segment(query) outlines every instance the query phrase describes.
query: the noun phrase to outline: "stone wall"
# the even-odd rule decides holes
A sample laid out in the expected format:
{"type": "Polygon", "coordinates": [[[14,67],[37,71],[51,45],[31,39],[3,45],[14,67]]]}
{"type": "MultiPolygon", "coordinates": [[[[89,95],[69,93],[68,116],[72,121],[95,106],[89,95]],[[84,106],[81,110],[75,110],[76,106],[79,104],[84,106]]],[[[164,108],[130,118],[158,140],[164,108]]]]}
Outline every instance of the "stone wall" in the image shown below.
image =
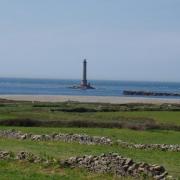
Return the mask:
{"type": "Polygon", "coordinates": [[[48,135],[47,134],[43,135],[35,135],[28,133],[22,133],[21,131],[11,130],[0,131],[0,137],[11,138],[18,139],[22,140],[29,139],[33,141],[55,141],[72,142],[77,142],[81,144],[98,145],[96,144],[106,145],[110,145],[112,144],[112,140],[109,138],[97,136],[89,136],[85,134],[72,134],[56,133],[48,135]]]}
{"type": "Polygon", "coordinates": [[[55,141],[72,142],[76,142],[81,144],[94,145],[111,145],[116,144],[122,147],[139,149],[150,150],[156,150],[169,151],[180,152],[180,144],[137,144],[125,142],[121,140],[118,140],[114,141],[111,139],[107,137],[94,136],[90,136],[85,134],[74,134],[56,133],[52,134],[48,135],[49,134],[40,135],[36,135],[28,133],[23,133],[20,131],[10,130],[6,130],[4,131],[0,131],[0,137],[11,138],[17,139],[24,140],[28,139],[34,141],[55,141]]]}
{"type": "Polygon", "coordinates": [[[114,174],[118,176],[129,176],[139,178],[137,177],[142,177],[146,180],[146,177],[151,177],[151,178],[160,180],[167,179],[172,179],[172,177],[171,176],[167,176],[168,174],[164,167],[163,166],[155,165],[157,164],[152,165],[145,163],[137,163],[133,161],[133,160],[129,158],[125,158],[115,153],[103,154],[99,156],[87,155],[85,155],[81,157],[72,157],[65,160],[60,161],[53,158],[53,160],[49,160],[45,158],[42,158],[31,153],[22,151],[15,154],[11,152],[5,151],[0,151],[0,160],[14,160],[27,161],[31,163],[44,163],[49,164],[57,162],[60,166],[60,167],[83,168],[84,168],[92,172],[101,173],[110,173],[114,174]]]}
{"type": "Polygon", "coordinates": [[[170,144],[137,144],[125,142],[121,140],[117,140],[116,142],[118,142],[116,143],[122,147],[131,148],[139,149],[148,150],[156,150],[167,151],[180,152],[180,145],[178,144],[172,144],[174,145],[170,144]]]}
{"type": "Polygon", "coordinates": [[[155,179],[164,179],[167,175],[168,174],[164,168],[163,166],[155,165],[157,164],[151,165],[150,165],[146,163],[135,163],[132,159],[128,158],[125,158],[115,153],[110,153],[108,154],[103,154],[99,156],[91,156],[93,155],[88,156],[76,157],[72,157],[62,162],[62,165],[69,167],[74,167],[85,168],[89,170],[89,171],[103,173],[112,173],[120,176],[124,176],[141,177],[139,176],[147,177],[151,177],[155,179]]]}

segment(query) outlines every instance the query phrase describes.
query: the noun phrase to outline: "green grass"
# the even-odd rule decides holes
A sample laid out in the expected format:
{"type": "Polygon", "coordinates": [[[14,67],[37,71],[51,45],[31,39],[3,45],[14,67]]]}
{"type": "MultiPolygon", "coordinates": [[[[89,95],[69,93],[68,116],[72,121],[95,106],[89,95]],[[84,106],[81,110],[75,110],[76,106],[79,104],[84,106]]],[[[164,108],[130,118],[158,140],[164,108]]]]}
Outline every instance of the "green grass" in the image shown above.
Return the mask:
{"type": "Polygon", "coordinates": [[[0,114],[0,120],[12,119],[16,118],[16,116],[7,114],[0,114]]]}
{"type": "Polygon", "coordinates": [[[3,180],[84,180],[86,179],[91,180],[95,179],[100,180],[105,179],[110,180],[115,179],[113,180],[119,179],[112,175],[94,174],[81,169],[72,169],[56,167],[47,167],[39,165],[32,164],[25,162],[0,161],[0,179],[3,180]]]}
{"type": "Polygon", "coordinates": [[[34,104],[30,103],[17,103],[5,104],[4,106],[0,106],[0,120],[9,119],[25,119],[50,120],[81,120],[88,121],[86,120],[101,121],[116,121],[143,120],[152,119],[159,123],[174,125],[176,125],[180,126],[180,111],[129,111],[125,112],[121,111],[117,112],[94,112],[82,113],[70,112],[72,113],[67,112],[63,112],[59,111],[55,112],[51,112],[50,110],[54,106],[63,107],[63,108],[76,107],[82,107],[97,108],[102,105],[97,104],[93,104],[69,103],[50,104],[43,104],[48,106],[46,107],[34,107],[34,104]],[[47,105],[52,106],[52,107],[47,107],[49,106],[47,105]]]}
{"type": "MultiPolygon", "coordinates": [[[[139,112],[119,112],[118,111],[117,116],[119,115],[120,117],[120,115],[126,117],[140,117],[147,118],[145,117],[153,119],[157,122],[160,123],[169,124],[180,125],[180,112],[175,112],[159,111],[143,111],[139,112]]],[[[117,113],[114,113],[114,117],[115,115],[117,113]]]]}
{"type": "MultiPolygon", "coordinates": [[[[67,108],[76,107],[99,108],[103,104],[89,104],[67,103],[46,104],[41,107],[34,107],[34,104],[27,102],[12,102],[14,103],[2,104],[0,106],[0,120],[23,119],[34,119],[47,121],[56,120],[61,120],[72,121],[76,120],[104,122],[121,121],[125,121],[129,123],[133,121],[142,122],[147,120],[150,121],[154,121],[160,124],[163,124],[180,126],[180,111],[133,111],[129,111],[125,112],[121,111],[117,112],[90,112],[86,113],[50,111],[51,108],[67,108]]],[[[147,151],[143,150],[123,148],[116,145],[111,146],[103,145],[81,145],[77,143],[51,142],[35,142],[28,140],[23,141],[3,138],[0,138],[0,150],[9,150],[16,152],[23,150],[42,156],[50,156],[63,159],[73,156],[88,154],[98,155],[102,153],[116,152],[123,156],[132,158],[136,161],[141,161],[153,164],[155,163],[164,166],[170,173],[176,177],[180,177],[180,152],[166,152],[155,150],[149,150],[147,151]]],[[[0,130],[8,129],[12,129],[12,128],[26,132],[37,134],[48,134],[56,132],[86,134],[96,136],[106,136],[112,138],[113,140],[120,139],[129,142],[151,144],[157,143],[170,144],[180,144],[180,131],[164,130],[152,130],[140,131],[127,129],[93,128],[55,128],[33,127],[4,127],[0,126],[0,130]]],[[[106,175],[90,173],[84,170],[78,169],[66,169],[54,167],[48,167],[48,168],[38,165],[16,162],[0,161],[0,179],[37,179],[71,179],[75,180],[94,179],[117,179],[111,175],[106,175]]],[[[102,106],[119,109],[119,105],[113,106],[107,104],[102,106]]]]}
{"type": "Polygon", "coordinates": [[[171,174],[176,176],[180,176],[179,172],[180,166],[180,162],[179,153],[177,152],[166,152],[150,150],[146,151],[133,149],[122,148],[116,145],[111,146],[103,145],[105,146],[95,145],[97,146],[89,145],[82,145],[75,143],[53,142],[42,142],[24,141],[8,139],[4,139],[0,138],[0,144],[1,150],[13,150],[13,152],[24,151],[33,152],[31,153],[37,154],[41,156],[55,157],[60,159],[64,159],[69,157],[72,156],[78,156],[87,154],[88,155],[92,154],[94,155],[98,155],[102,153],[116,152],[123,156],[132,158],[137,162],[141,161],[153,164],[159,164],[164,166],[171,174]]]}
{"type": "Polygon", "coordinates": [[[124,120],[128,121],[129,119],[127,118],[131,118],[131,120],[142,119],[152,119],[159,123],[175,125],[180,125],[180,112],[171,112],[155,111],[151,112],[147,111],[143,112],[105,112],[85,113],[78,113],[58,112],[54,112],[35,110],[29,111],[23,111],[23,113],[18,111],[16,112],[10,112],[9,115],[3,114],[6,120],[8,116],[9,116],[16,118],[21,118],[21,119],[25,118],[41,120],[85,120],[104,121],[120,121],[124,120]]]}

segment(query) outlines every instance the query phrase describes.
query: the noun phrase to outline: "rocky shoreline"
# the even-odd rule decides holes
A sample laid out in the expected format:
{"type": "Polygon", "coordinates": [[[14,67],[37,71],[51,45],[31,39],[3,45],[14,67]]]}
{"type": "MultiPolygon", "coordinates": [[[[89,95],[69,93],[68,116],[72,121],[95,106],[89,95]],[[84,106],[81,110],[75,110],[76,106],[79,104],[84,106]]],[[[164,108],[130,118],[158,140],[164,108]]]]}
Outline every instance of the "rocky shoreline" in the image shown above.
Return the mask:
{"type": "Polygon", "coordinates": [[[63,167],[80,168],[84,168],[88,170],[89,171],[99,173],[110,173],[114,174],[118,176],[122,176],[127,177],[127,176],[136,177],[134,178],[142,177],[146,180],[146,177],[150,177],[154,179],[160,180],[167,179],[174,179],[170,176],[168,176],[168,173],[163,166],[160,166],[156,164],[150,165],[152,164],[142,163],[144,162],[138,163],[134,162],[132,159],[123,157],[116,153],[102,154],[98,156],[89,155],[85,155],[80,157],[71,157],[67,159],[63,160],[59,160],[54,158],[50,160],[43,158],[40,157],[28,152],[22,151],[15,153],[8,151],[0,151],[0,160],[13,160],[26,161],[30,163],[37,163],[50,164],[55,163],[59,165],[59,168],[63,167]]]}
{"type": "Polygon", "coordinates": [[[80,144],[95,145],[118,145],[122,147],[139,149],[148,150],[158,150],[165,151],[180,152],[180,144],[137,144],[121,141],[123,140],[117,140],[113,141],[113,140],[107,137],[94,136],[90,136],[85,134],[75,134],[69,133],[71,134],[59,133],[39,135],[36,135],[28,133],[22,133],[21,131],[17,131],[12,129],[13,130],[1,130],[0,133],[0,137],[7,138],[11,138],[15,139],[24,140],[41,141],[53,141],[72,142],[76,142],[80,144]]]}

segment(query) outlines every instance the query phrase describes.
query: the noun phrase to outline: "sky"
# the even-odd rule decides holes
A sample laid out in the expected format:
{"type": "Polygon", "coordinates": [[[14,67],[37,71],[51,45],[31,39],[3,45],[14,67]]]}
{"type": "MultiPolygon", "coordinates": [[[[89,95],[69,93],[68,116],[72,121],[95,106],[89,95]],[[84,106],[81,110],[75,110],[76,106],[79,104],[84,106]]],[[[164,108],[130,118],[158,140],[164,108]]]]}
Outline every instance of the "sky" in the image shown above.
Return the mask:
{"type": "Polygon", "coordinates": [[[180,82],[180,0],[81,0],[0,0],[0,77],[48,78],[67,79],[80,79],[82,76],[82,62],[85,57],[88,62],[88,79],[95,79],[120,80],[147,81],[175,81],[180,82]]]}

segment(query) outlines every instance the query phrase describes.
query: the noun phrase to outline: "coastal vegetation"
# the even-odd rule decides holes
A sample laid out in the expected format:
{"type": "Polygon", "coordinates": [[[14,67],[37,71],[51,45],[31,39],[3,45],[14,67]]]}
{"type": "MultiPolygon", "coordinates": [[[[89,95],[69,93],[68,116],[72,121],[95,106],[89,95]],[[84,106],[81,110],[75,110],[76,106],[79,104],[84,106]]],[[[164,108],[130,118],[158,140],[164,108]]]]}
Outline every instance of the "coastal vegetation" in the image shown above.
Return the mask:
{"type": "Polygon", "coordinates": [[[141,130],[146,129],[180,130],[180,122],[178,117],[180,116],[180,105],[176,104],[164,104],[160,105],[156,104],[121,104],[117,105],[113,104],[93,103],[79,103],[75,102],[53,103],[24,102],[8,102],[0,104],[0,125],[26,126],[31,126],[60,127],[88,127],[111,128],[124,128],[137,129],[141,130]]]}
{"type": "MultiPolygon", "coordinates": [[[[86,134],[92,136],[108,137],[114,140],[120,139],[129,143],[150,144],[180,144],[180,134],[179,130],[180,124],[180,106],[173,104],[154,105],[150,104],[124,104],[119,105],[96,103],[81,103],[73,102],[55,103],[23,102],[1,100],[0,109],[0,131],[14,129],[23,133],[40,134],[66,133],[73,134],[86,134]]],[[[15,153],[21,151],[31,152],[42,157],[55,158],[62,160],[73,156],[94,155],[98,155],[111,152],[117,153],[125,157],[129,157],[138,162],[146,162],[146,163],[163,165],[170,175],[174,177],[180,177],[180,163],[179,152],[173,152],[145,149],[138,149],[118,146],[117,144],[109,145],[96,145],[80,144],[76,142],[37,141],[26,140],[22,140],[0,137],[0,150],[5,151],[11,151],[15,153]]],[[[104,179],[120,179],[113,174],[92,173],[84,169],[59,167],[57,164],[51,165],[32,164],[28,162],[16,162],[9,160],[0,161],[1,168],[0,179],[7,179],[13,176],[18,179],[25,178],[22,174],[27,174],[26,179],[104,179]]],[[[126,179],[131,179],[131,177],[127,177],[126,179]]]]}

